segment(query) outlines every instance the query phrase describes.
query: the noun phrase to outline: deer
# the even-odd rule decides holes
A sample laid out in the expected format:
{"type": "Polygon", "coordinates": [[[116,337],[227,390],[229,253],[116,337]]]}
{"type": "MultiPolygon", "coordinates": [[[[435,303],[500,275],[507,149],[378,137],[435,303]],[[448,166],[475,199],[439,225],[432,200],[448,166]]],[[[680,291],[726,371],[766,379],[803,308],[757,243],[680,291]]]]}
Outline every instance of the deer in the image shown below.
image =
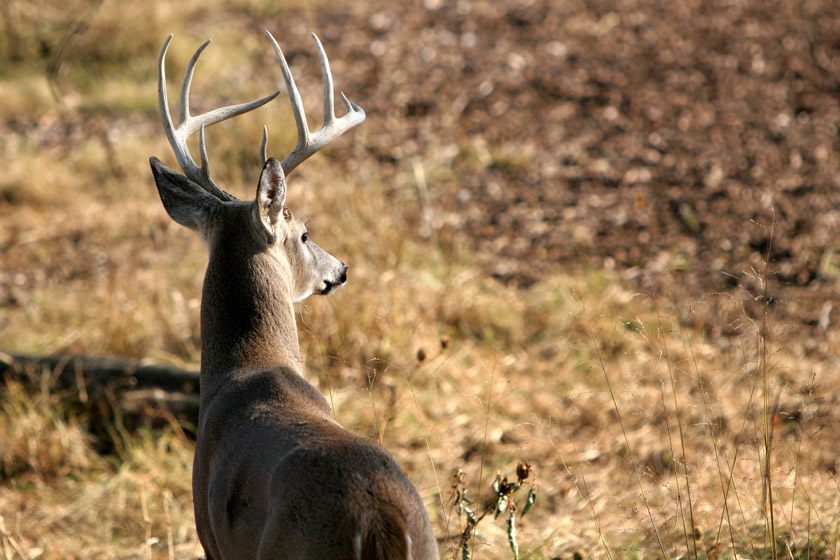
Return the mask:
{"type": "Polygon", "coordinates": [[[183,174],[169,168],[154,156],[149,159],[159,196],[168,215],[177,223],[199,233],[210,254],[202,288],[200,319],[200,405],[192,484],[197,535],[208,560],[267,559],[409,559],[439,559],[438,545],[420,495],[391,454],[379,443],[346,430],[337,422],[325,397],[304,378],[294,305],[313,294],[328,295],[347,282],[348,266],[318,246],[308,235],[306,225],[287,207],[287,177],[293,169],[337,137],[365,121],[365,111],[341,94],[347,114],[335,117],[332,73],[322,44],[313,33],[324,80],[324,125],[315,133],[310,132],[299,93],[277,40],[266,30],[279,62],[294,114],[298,136],[297,146],[281,161],[266,157],[267,130],[264,126],[260,156],[262,167],[253,201],[242,201],[218,187],[210,177],[204,128],[255,109],[274,99],[280,91],[258,100],[191,115],[190,88],[197,60],[210,41],[201,45],[189,61],[181,87],[179,123],[175,126],[169,111],[164,60],[173,35],[165,40],[158,58],[159,109],[165,133],[183,174]],[[191,156],[186,139],[199,131],[200,166],[191,156]]]}

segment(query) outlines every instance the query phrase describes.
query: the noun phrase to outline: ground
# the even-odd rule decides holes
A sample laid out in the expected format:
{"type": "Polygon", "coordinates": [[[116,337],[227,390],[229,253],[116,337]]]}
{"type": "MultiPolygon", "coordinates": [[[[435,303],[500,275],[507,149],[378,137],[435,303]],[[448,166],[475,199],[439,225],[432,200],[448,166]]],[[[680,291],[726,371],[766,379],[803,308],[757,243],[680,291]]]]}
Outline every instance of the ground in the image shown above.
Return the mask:
{"type": "MultiPolygon", "coordinates": [[[[309,378],[325,392],[345,427],[381,440],[395,455],[422,493],[447,558],[457,554],[457,516],[450,499],[453,473],[462,468],[469,498],[486,497],[497,469],[512,479],[519,461],[531,463],[539,490],[533,510],[517,519],[522,557],[837,557],[838,348],[835,286],[840,268],[840,10],[830,1],[541,2],[527,0],[319,3],[244,0],[122,6],[112,0],[10,1],[0,7],[0,161],[0,352],[105,354],[193,367],[199,358],[198,305],[205,255],[201,242],[167,218],[152,185],[148,156],[176,165],[158,124],[155,64],[163,38],[174,32],[168,70],[173,111],[183,65],[203,39],[215,39],[197,67],[192,104],[199,110],[262,96],[278,87],[280,74],[262,29],[273,32],[295,71],[314,128],[319,125],[320,75],[310,31],[324,41],[338,88],[367,110],[367,121],[296,170],[290,178],[290,206],[309,220],[313,238],[351,266],[347,288],[299,307],[299,325],[309,378]]],[[[108,454],[90,435],[91,418],[45,381],[38,389],[7,384],[0,421],[0,533],[6,558],[195,557],[200,554],[191,521],[189,425],[130,431],[114,419],[108,454]]],[[[294,145],[293,123],[283,94],[270,107],[207,131],[213,177],[240,197],[253,197],[261,124],[269,127],[269,156],[294,145]]],[[[480,522],[473,558],[510,558],[503,518],[480,522]]]]}

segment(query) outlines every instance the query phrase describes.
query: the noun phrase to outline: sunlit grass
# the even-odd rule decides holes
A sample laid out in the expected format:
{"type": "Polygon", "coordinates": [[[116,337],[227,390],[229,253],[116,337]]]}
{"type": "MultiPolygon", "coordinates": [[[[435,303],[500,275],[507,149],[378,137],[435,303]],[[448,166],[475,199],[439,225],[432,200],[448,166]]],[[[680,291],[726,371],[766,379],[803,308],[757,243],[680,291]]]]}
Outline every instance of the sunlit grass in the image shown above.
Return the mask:
{"type": "MultiPolygon", "coordinates": [[[[380,440],[393,452],[421,493],[440,538],[459,532],[448,508],[452,471],[463,468],[470,497],[487,496],[497,469],[509,474],[520,460],[533,464],[540,490],[534,509],[518,522],[522,557],[704,558],[771,557],[762,474],[764,419],[770,424],[777,557],[837,557],[836,378],[832,338],[814,342],[820,353],[785,343],[796,327],[773,322],[772,310],[765,330],[745,309],[751,294],[672,302],[669,294],[643,294],[612,271],[553,267],[531,287],[508,285],[488,273],[495,255],[476,253],[474,242],[434,216],[436,209],[421,191],[449,184],[457,173],[481,173],[490,166],[520,167],[526,156],[507,147],[488,146],[477,140],[445,138],[427,148],[430,157],[385,168],[354,144],[372,133],[360,127],[289,177],[289,205],[308,222],[313,239],[350,266],[348,285],[330,298],[314,298],[297,307],[306,374],[326,394],[343,426],[380,440]],[[710,339],[711,302],[740,318],[723,336],[710,339]],[[771,351],[762,359],[762,332],[773,332],[771,351]],[[763,411],[757,386],[771,398],[763,411]]],[[[122,8],[112,3],[4,3],[17,44],[0,40],[0,85],[3,172],[0,176],[0,351],[28,353],[79,352],[141,358],[152,356],[194,365],[199,359],[198,309],[206,249],[193,233],[172,223],[161,206],[147,165],[150,154],[176,165],[159,124],[155,89],[157,50],[168,32],[175,33],[167,64],[173,111],[183,68],[196,47],[208,37],[215,39],[197,69],[192,103],[199,111],[263,96],[276,88],[278,74],[261,30],[293,3],[235,2],[148,3],[122,8]],[[89,28],[73,36],[72,27],[86,10],[95,10],[89,28]],[[69,36],[69,47],[52,75],[46,68],[69,36]]],[[[202,553],[194,535],[190,491],[192,443],[175,428],[127,433],[112,425],[118,443],[115,455],[99,456],[84,414],[65,409],[63,394],[10,383],[0,395],[0,548],[7,557],[76,558],[160,557],[193,558],[202,553]]],[[[251,198],[257,184],[260,129],[269,124],[269,155],[286,153],[296,139],[286,100],[207,130],[213,177],[238,197],[251,198]]],[[[475,558],[510,558],[504,524],[483,522],[475,541],[475,558]]],[[[299,85],[307,102],[321,93],[316,60],[310,57],[299,85]]],[[[318,102],[308,103],[313,128],[321,121],[318,102]]]]}

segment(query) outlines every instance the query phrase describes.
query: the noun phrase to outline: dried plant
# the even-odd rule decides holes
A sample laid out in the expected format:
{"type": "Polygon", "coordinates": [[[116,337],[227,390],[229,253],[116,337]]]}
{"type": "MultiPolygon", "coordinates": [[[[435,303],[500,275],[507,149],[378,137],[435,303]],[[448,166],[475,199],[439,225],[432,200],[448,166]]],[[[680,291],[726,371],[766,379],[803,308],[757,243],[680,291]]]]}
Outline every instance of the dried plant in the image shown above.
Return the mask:
{"type": "Polygon", "coordinates": [[[477,525],[491,513],[495,521],[507,511],[506,529],[510,548],[515,560],[519,559],[519,546],[517,538],[516,516],[521,507],[521,516],[525,516],[535,503],[537,492],[534,471],[529,463],[523,462],[517,465],[515,482],[510,482],[507,477],[498,472],[491,486],[494,495],[483,503],[479,512],[475,512],[475,504],[468,496],[468,490],[464,471],[459,468],[453,475],[453,481],[451,489],[451,503],[457,514],[462,528],[458,538],[458,545],[453,554],[453,560],[460,553],[462,560],[469,560],[472,556],[472,551],[477,533],[477,525]],[[529,485],[529,490],[524,499],[517,503],[515,494],[522,488],[523,484],[529,485]]]}

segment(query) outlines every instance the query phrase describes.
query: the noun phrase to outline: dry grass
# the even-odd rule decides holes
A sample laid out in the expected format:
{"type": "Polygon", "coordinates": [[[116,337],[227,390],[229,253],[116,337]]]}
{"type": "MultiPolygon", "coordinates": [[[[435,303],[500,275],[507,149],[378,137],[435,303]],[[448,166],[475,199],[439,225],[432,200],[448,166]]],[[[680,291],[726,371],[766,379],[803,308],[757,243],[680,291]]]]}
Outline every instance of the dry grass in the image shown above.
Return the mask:
{"type": "MultiPolygon", "coordinates": [[[[449,173],[443,140],[389,176],[364,149],[365,127],[295,172],[290,182],[290,205],[309,220],[314,239],[351,266],[348,286],[330,299],[312,299],[300,307],[299,324],[308,377],[329,397],[339,421],[352,430],[379,438],[394,453],[423,495],[439,536],[456,535],[464,526],[450,505],[451,474],[463,468],[469,496],[485,498],[497,469],[510,476],[518,461],[529,461],[537,471],[539,494],[533,510],[518,522],[521,557],[704,558],[835,558],[838,553],[838,381],[833,372],[838,344],[832,333],[808,344],[785,344],[799,335],[793,327],[739,313],[743,322],[726,326],[731,337],[706,341],[707,305],[740,307],[719,294],[694,302],[671,302],[667,294],[639,295],[611,271],[554,269],[528,290],[507,286],[486,274],[487,255],[474,255],[472,240],[444,226],[433,227],[435,208],[424,204],[423,185],[449,173]]],[[[216,40],[198,71],[194,96],[204,106],[262,95],[274,86],[258,65],[264,46],[254,27],[280,10],[273,4],[246,0],[233,3],[154,3],[125,12],[115,2],[78,2],[77,10],[92,10],[88,28],[72,36],[78,17],[62,3],[42,2],[40,16],[24,1],[3,4],[10,33],[0,47],[2,74],[0,213],[0,341],[3,351],[46,353],[70,351],[196,363],[198,359],[198,303],[206,250],[193,234],[171,222],[159,203],[145,159],[152,153],[172,162],[155,114],[153,66],[162,37],[174,30],[169,76],[178,76],[193,48],[208,35],[216,40]],[[52,77],[36,68],[55,57],[68,33],[70,45],[52,77]]],[[[63,408],[61,394],[8,384],[0,396],[0,546],[6,558],[194,558],[201,554],[193,529],[190,490],[191,443],[177,429],[116,435],[121,444],[114,456],[99,456],[85,428],[90,419],[63,408]]],[[[207,132],[215,178],[246,198],[256,180],[256,149],[263,120],[268,120],[275,151],[292,143],[288,111],[262,111],[207,132]]],[[[504,522],[487,520],[479,526],[473,558],[510,558],[504,522]]],[[[465,151],[463,158],[480,174],[483,163],[465,151]]]]}

